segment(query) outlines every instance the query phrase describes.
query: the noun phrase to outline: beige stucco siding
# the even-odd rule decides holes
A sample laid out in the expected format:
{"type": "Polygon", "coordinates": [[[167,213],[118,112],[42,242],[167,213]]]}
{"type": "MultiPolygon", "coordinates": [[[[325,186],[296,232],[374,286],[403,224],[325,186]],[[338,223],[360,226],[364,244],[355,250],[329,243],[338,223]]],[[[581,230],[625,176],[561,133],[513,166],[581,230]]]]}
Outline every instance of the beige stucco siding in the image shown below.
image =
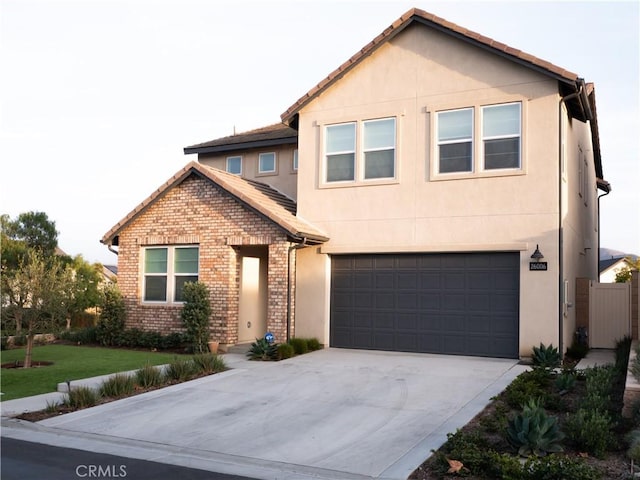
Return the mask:
{"type": "MultiPolygon", "coordinates": [[[[303,108],[299,117],[299,131],[298,214],[329,234],[330,240],[321,248],[324,253],[426,251],[521,251],[520,346],[521,355],[528,355],[532,345],[542,341],[558,345],[558,257],[559,99],[557,82],[503,58],[415,24],[385,44],[331,87],[303,108]],[[439,176],[433,167],[434,135],[433,123],[437,111],[519,101],[522,106],[522,168],[518,170],[439,176]],[[379,182],[358,182],[328,185],[323,181],[324,164],[323,129],[328,124],[372,119],[392,116],[397,119],[396,179],[379,182]],[[547,272],[528,272],[528,260],[538,243],[550,267],[547,272]]],[[[299,303],[298,317],[300,322],[307,308],[326,325],[329,319],[327,298],[317,294],[317,299],[299,303]]],[[[316,288],[328,295],[326,274],[313,279],[316,288]]],[[[474,143],[482,140],[476,135],[474,143]]]]}
{"type": "Polygon", "coordinates": [[[266,147],[258,149],[250,149],[219,154],[198,154],[198,161],[203,164],[225,171],[227,157],[242,156],[242,172],[241,176],[246,179],[254,180],[269,184],[291,198],[295,200],[297,195],[297,173],[293,168],[293,159],[294,151],[298,146],[285,146],[266,147]],[[270,153],[273,152],[276,154],[276,171],[272,173],[260,174],[258,170],[258,159],[260,153],[270,153]]]}

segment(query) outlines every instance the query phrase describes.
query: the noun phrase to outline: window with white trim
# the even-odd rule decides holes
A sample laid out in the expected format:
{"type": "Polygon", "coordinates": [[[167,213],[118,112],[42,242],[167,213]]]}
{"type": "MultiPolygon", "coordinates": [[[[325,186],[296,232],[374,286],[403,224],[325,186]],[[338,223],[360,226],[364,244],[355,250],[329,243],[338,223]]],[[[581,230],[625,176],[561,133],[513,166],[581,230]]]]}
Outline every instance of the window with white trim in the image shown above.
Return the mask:
{"type": "Polygon", "coordinates": [[[261,174],[272,173],[276,172],[276,156],[275,152],[271,152],[267,153],[259,153],[259,159],[258,163],[259,163],[258,173],[261,174]]]}
{"type": "Polygon", "coordinates": [[[242,175],[242,156],[230,156],[232,157],[227,157],[226,162],[226,171],[233,174],[238,175],[242,175]]]}
{"type": "Polygon", "coordinates": [[[159,246],[157,247],[144,247],[143,252],[143,302],[170,303],[181,303],[183,299],[183,290],[186,282],[197,282],[199,277],[199,246],[159,246]]]}
{"type": "Polygon", "coordinates": [[[328,125],[324,128],[325,170],[324,182],[328,183],[341,182],[352,182],[391,179],[396,178],[396,117],[383,118],[328,125]]]}
{"type": "Polygon", "coordinates": [[[459,174],[473,174],[506,170],[522,170],[522,107],[520,101],[511,103],[468,107],[456,109],[437,111],[435,117],[434,141],[435,145],[435,163],[434,171],[436,175],[459,174]],[[476,142],[476,138],[481,140],[476,142]]]}
{"type": "Polygon", "coordinates": [[[295,172],[297,172],[298,168],[298,151],[296,148],[293,152],[292,166],[292,170],[295,172]]]}

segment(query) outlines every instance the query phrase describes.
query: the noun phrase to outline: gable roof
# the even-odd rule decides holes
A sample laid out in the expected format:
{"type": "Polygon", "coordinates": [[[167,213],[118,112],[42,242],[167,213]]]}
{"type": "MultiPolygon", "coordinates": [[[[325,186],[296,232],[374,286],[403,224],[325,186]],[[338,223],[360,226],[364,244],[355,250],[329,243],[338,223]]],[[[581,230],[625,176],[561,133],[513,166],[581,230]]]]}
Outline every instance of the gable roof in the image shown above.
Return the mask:
{"type": "Polygon", "coordinates": [[[184,149],[184,154],[201,153],[211,153],[226,152],[271,146],[287,144],[297,144],[297,139],[298,135],[297,131],[284,124],[279,123],[237,134],[186,147],[184,149]]]}
{"type": "Polygon", "coordinates": [[[420,9],[414,8],[409,10],[369,43],[299,99],[282,114],[281,118],[284,123],[295,127],[297,120],[297,115],[300,110],[381,46],[414,23],[425,25],[463,41],[496,54],[555,79],[560,83],[560,89],[563,96],[572,93],[580,94],[567,103],[573,117],[583,122],[589,119],[591,114],[584,81],[576,74],[556,65],[465,28],[420,9]]]}
{"type": "Polygon", "coordinates": [[[630,267],[632,266],[629,262],[626,257],[612,257],[612,258],[600,260],[599,263],[599,273],[601,274],[607,270],[608,270],[615,266],[623,266],[630,267]]]}
{"type": "Polygon", "coordinates": [[[330,238],[315,227],[296,216],[296,202],[267,184],[250,180],[195,162],[190,162],[173,176],[151,195],[140,204],[103,236],[101,243],[109,245],[118,245],[118,236],[122,230],[172,188],[176,186],[192,175],[196,175],[207,180],[230,195],[246,207],[275,224],[296,241],[306,241],[311,244],[318,244],[326,241],[330,238]]]}

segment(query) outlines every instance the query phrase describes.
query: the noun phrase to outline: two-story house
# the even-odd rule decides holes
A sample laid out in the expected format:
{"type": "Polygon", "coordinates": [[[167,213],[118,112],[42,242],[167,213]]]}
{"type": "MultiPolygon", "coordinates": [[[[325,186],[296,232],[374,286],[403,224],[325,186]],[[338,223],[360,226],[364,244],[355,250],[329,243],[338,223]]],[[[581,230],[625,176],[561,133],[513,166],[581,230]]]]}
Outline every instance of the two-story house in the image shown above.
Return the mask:
{"type": "Polygon", "coordinates": [[[575,332],[574,294],[576,277],[598,278],[598,189],[608,193],[600,156],[594,87],[574,73],[420,10],[413,8],[286,110],[278,124],[184,148],[186,154],[198,154],[198,161],[190,163],[102,237],[102,242],[118,249],[119,285],[126,299],[129,326],[166,331],[180,331],[181,288],[185,281],[199,280],[209,285],[214,309],[210,331],[224,345],[248,342],[270,330],[280,342],[291,336],[316,336],[325,346],[504,357],[526,356],[540,341],[567,349],[575,332]]]}

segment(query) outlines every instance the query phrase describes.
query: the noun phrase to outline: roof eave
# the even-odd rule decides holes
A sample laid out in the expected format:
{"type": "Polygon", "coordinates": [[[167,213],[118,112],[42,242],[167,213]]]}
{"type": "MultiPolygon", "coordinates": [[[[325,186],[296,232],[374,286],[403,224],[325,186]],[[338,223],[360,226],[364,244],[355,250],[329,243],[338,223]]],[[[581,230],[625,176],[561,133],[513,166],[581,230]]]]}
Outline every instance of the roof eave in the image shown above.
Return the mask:
{"type": "Polygon", "coordinates": [[[230,144],[224,144],[212,146],[197,146],[186,147],[183,149],[185,155],[197,153],[197,154],[218,153],[237,151],[255,148],[261,148],[282,145],[296,144],[298,140],[296,135],[277,139],[262,140],[238,143],[230,144]]]}

